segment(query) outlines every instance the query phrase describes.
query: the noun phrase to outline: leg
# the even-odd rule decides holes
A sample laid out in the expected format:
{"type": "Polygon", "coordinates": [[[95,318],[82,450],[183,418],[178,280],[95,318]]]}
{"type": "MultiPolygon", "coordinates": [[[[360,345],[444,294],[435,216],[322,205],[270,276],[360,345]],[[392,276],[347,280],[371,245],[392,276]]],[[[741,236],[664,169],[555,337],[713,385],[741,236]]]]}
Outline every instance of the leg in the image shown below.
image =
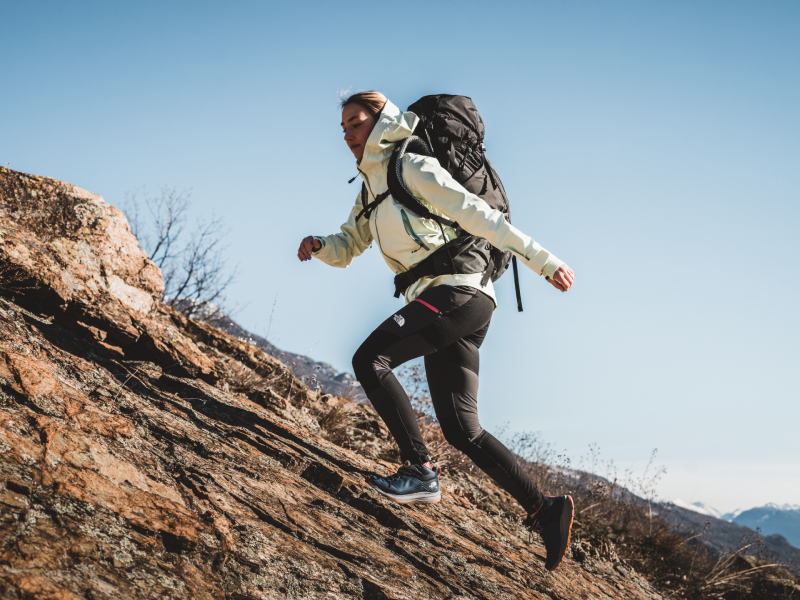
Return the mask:
{"type": "Polygon", "coordinates": [[[386,424],[399,446],[402,460],[417,464],[427,462],[429,458],[410,400],[391,370],[410,360],[436,351],[449,345],[483,326],[488,320],[494,307],[492,300],[475,289],[446,286],[440,286],[424,291],[418,301],[411,302],[387,320],[367,338],[355,354],[353,360],[354,373],[374,407],[386,424]]]}
{"type": "Polygon", "coordinates": [[[479,362],[479,350],[489,326],[488,321],[483,328],[434,353],[426,355],[425,364],[433,404],[444,435],[450,444],[465,454],[480,468],[509,493],[530,513],[541,505],[543,497],[535,484],[520,468],[513,454],[500,442],[481,427],[478,417],[477,402],[479,362]]]}

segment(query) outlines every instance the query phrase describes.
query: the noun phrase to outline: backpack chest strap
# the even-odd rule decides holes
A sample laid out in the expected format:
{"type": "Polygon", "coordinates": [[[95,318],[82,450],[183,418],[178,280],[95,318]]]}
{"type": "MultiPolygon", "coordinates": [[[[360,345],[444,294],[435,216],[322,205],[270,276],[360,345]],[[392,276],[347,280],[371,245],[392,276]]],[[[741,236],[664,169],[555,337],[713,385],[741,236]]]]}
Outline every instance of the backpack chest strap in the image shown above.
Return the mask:
{"type": "Polygon", "coordinates": [[[368,221],[373,212],[381,202],[387,198],[390,194],[389,190],[377,196],[374,201],[370,203],[367,199],[368,197],[366,186],[362,184],[361,198],[362,200],[362,209],[356,218],[356,223],[364,215],[368,221]]]}

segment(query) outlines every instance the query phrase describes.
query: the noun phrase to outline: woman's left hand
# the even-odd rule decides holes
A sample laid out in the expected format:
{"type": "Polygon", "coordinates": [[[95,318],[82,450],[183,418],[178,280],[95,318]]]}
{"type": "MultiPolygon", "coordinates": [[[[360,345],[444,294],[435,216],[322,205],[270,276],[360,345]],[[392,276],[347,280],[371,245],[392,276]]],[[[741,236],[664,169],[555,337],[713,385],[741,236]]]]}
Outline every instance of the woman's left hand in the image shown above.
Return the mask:
{"type": "Polygon", "coordinates": [[[574,272],[568,265],[562,264],[554,274],[553,278],[548,278],[548,282],[555,287],[563,292],[568,291],[574,282],[574,272]]]}

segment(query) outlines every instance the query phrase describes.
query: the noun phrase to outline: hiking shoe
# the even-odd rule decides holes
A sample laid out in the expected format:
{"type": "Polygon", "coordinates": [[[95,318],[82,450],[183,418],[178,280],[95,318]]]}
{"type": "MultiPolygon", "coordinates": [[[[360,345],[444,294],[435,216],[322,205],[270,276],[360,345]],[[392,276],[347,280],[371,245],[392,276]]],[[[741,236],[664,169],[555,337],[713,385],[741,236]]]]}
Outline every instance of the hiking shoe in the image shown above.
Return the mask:
{"type": "Polygon", "coordinates": [[[419,464],[411,464],[409,460],[405,462],[395,474],[385,478],[377,475],[371,475],[366,481],[381,494],[399,503],[405,503],[416,502],[430,504],[439,502],[441,498],[438,476],[440,469],[433,469],[429,463],[419,464]]]}
{"type": "Polygon", "coordinates": [[[545,568],[549,571],[555,570],[562,561],[569,544],[574,512],[574,504],[570,495],[554,497],[545,496],[542,504],[536,512],[528,516],[524,523],[532,531],[537,531],[542,539],[546,550],[545,568]]]}

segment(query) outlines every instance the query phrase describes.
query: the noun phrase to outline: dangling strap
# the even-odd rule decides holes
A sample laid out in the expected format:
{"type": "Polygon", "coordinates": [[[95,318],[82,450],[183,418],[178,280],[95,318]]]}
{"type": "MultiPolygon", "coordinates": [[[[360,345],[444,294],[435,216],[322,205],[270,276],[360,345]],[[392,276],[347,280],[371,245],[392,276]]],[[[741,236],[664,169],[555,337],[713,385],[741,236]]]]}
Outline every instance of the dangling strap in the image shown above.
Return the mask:
{"type": "Polygon", "coordinates": [[[521,296],[519,280],[517,263],[516,256],[512,256],[512,265],[513,271],[516,296],[518,307],[518,312],[522,312],[523,310],[521,299],[521,296]]]}

